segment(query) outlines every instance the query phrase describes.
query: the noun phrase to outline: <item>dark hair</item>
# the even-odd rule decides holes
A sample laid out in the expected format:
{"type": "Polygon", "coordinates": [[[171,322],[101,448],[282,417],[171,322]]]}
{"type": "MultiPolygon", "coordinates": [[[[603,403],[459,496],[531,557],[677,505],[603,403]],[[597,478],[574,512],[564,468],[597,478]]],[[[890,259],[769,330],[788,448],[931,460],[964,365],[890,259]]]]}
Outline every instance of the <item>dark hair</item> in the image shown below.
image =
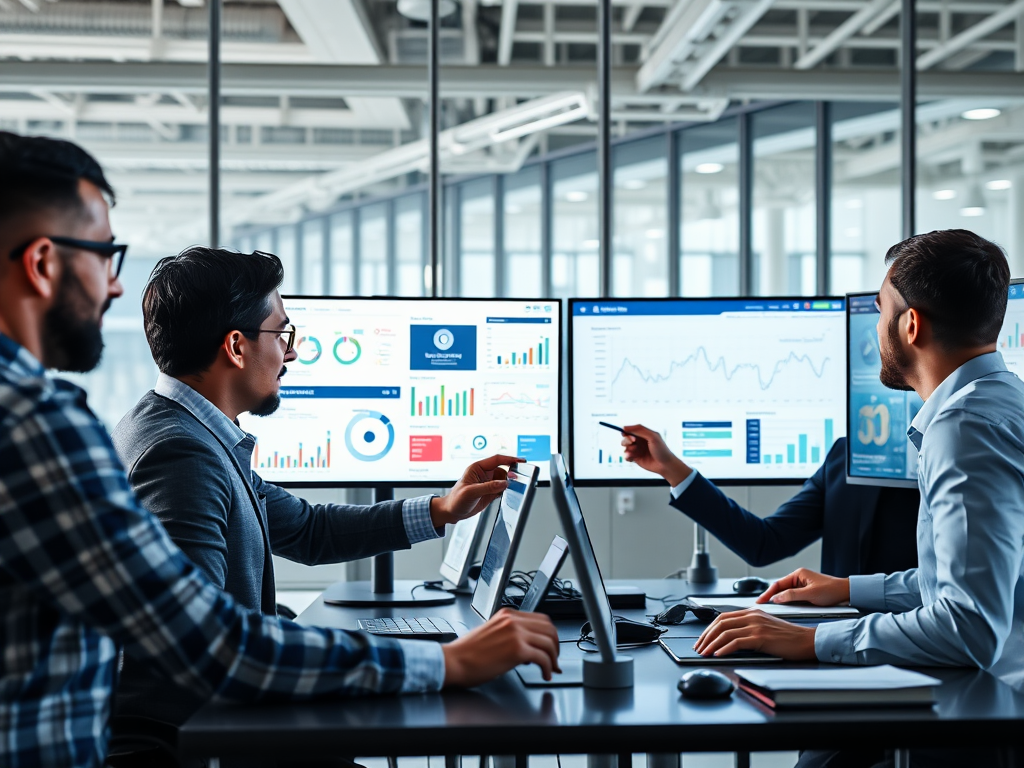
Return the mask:
{"type": "Polygon", "coordinates": [[[1005,254],[999,246],[967,230],[952,229],[935,231],[914,236],[892,246],[886,254],[885,263],[890,266],[889,281],[910,306],[921,311],[931,323],[936,342],[949,350],[987,345],[996,342],[1006,310],[1010,272],[1005,254]]]}
{"type": "Polygon", "coordinates": [[[216,358],[218,349],[225,335],[232,330],[244,330],[247,337],[255,339],[257,334],[248,332],[259,328],[272,311],[270,297],[283,281],[283,265],[277,256],[259,251],[249,254],[194,245],[175,256],[162,258],[153,270],[143,296],[143,308],[145,331],[153,357],[160,371],[171,376],[194,375],[207,370],[216,358]]]}
{"type": "Polygon", "coordinates": [[[81,211],[85,207],[78,191],[79,180],[84,179],[92,183],[108,196],[110,204],[114,203],[114,193],[99,164],[90,154],[76,144],[62,140],[36,136],[28,137],[0,130],[0,179],[4,180],[0,188],[0,224],[42,210],[81,211]]]}

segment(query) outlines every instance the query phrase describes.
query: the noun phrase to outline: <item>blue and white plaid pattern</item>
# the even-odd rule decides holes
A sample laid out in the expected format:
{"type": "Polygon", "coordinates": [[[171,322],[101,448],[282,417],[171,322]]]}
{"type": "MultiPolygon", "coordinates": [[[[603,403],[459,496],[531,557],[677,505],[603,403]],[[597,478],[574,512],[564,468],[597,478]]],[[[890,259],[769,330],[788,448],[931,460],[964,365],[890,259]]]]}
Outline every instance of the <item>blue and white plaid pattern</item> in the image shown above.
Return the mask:
{"type": "Polygon", "coordinates": [[[175,546],[157,520],[138,506],[107,434],[86,405],[84,391],[69,383],[51,379],[30,353],[0,333],[0,713],[0,764],[8,768],[27,766],[96,766],[105,754],[118,648],[160,668],[176,682],[204,695],[227,698],[272,700],[437,689],[443,680],[426,676],[425,669],[443,670],[440,646],[432,643],[404,643],[357,633],[307,628],[236,607],[231,598],[211,585],[175,546]]]}
{"type": "MultiPolygon", "coordinates": [[[[225,445],[237,446],[248,437],[255,445],[256,440],[255,436],[249,435],[212,403],[199,393],[186,384],[161,372],[154,389],[157,394],[174,401],[186,409],[201,422],[207,425],[225,445]]],[[[429,495],[404,500],[402,508],[403,522],[410,544],[443,537],[444,529],[439,530],[433,526],[430,515],[430,502],[433,496],[429,495]]]]}

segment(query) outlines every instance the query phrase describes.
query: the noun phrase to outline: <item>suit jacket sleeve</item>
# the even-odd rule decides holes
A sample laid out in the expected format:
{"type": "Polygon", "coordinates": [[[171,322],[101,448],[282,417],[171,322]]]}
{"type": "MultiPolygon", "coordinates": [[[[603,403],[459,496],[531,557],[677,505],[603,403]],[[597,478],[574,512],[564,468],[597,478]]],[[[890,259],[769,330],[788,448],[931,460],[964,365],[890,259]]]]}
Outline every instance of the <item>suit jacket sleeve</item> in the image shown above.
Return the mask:
{"type": "Polygon", "coordinates": [[[159,519],[170,536],[186,555],[218,588],[225,589],[228,572],[228,517],[234,495],[228,473],[234,469],[225,468],[221,458],[202,442],[188,437],[171,437],[157,442],[142,454],[130,470],[130,481],[141,505],[159,519]]]}
{"type": "Polygon", "coordinates": [[[793,555],[821,537],[824,523],[825,495],[824,464],[804,485],[798,493],[770,516],[763,519],[746,510],[728,497],[703,476],[698,475],[687,489],[670,503],[710,532],[731,550],[752,566],[764,566],[793,555]]]}
{"type": "Polygon", "coordinates": [[[267,483],[253,472],[254,486],[257,492],[265,494],[271,547],[274,554],[308,565],[349,561],[401,549],[407,549],[411,546],[404,524],[401,500],[383,502],[369,506],[312,504],[271,483],[267,483]]]}

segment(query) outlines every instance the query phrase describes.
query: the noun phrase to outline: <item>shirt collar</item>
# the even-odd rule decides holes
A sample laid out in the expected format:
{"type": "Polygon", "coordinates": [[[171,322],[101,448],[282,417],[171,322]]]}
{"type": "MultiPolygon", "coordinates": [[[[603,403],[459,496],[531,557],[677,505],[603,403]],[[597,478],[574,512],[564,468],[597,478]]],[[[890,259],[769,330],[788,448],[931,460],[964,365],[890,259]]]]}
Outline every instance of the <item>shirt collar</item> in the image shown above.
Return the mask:
{"type": "Polygon", "coordinates": [[[6,335],[0,332],[0,362],[9,367],[16,373],[20,375],[35,378],[46,378],[46,370],[40,361],[35,358],[28,350],[6,335]]]}
{"type": "Polygon", "coordinates": [[[920,449],[924,434],[930,424],[938,414],[946,402],[957,392],[978,379],[996,373],[1007,371],[1002,355],[997,351],[980,355],[966,362],[951,373],[933,392],[913,420],[907,434],[916,447],[920,449]]]}
{"type": "Polygon", "coordinates": [[[174,401],[186,409],[198,420],[209,428],[224,444],[233,448],[250,436],[217,407],[191,387],[177,379],[160,373],[154,390],[157,394],[174,401]]]}

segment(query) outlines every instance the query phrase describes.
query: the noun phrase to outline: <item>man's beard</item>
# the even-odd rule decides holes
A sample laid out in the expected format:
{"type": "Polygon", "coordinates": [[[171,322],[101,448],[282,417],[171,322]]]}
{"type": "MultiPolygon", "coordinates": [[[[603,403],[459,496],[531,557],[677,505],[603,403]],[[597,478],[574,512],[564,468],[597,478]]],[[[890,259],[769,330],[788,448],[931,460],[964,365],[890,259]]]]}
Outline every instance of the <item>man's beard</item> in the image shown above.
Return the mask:
{"type": "Polygon", "coordinates": [[[910,391],[914,388],[908,384],[905,375],[906,370],[910,367],[910,360],[900,344],[899,333],[899,314],[890,321],[887,328],[888,344],[884,346],[880,344],[879,348],[881,363],[879,378],[881,383],[888,388],[903,391],[910,391]]]}
{"type": "MultiPolygon", "coordinates": [[[[279,393],[274,393],[266,398],[255,408],[250,410],[250,413],[255,416],[262,417],[269,416],[276,412],[280,406],[281,399],[279,393]]],[[[279,378],[284,376],[286,372],[286,367],[282,367],[279,378]]]]}
{"type": "MultiPolygon", "coordinates": [[[[101,360],[104,344],[99,320],[89,316],[92,309],[87,293],[80,279],[71,269],[66,268],[59,284],[54,304],[44,315],[43,338],[44,363],[46,367],[63,371],[84,373],[93,370],[101,360]]],[[[102,309],[104,313],[111,304],[109,298],[102,309]]]]}

